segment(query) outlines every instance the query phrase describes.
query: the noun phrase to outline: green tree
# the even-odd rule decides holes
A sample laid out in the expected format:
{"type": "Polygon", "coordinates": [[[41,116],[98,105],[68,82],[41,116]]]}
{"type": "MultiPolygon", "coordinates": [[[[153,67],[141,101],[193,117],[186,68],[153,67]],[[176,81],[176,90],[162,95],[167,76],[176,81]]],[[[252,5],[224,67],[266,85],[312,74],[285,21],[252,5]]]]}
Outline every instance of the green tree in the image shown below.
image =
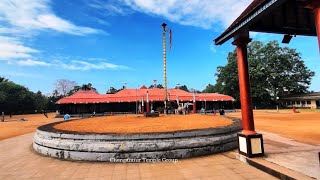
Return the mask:
{"type": "Polygon", "coordinates": [[[4,77],[1,77],[0,75],[0,82],[8,82],[9,80],[4,77]]]}
{"type": "Polygon", "coordinates": [[[208,84],[204,90],[201,92],[206,93],[213,93],[217,92],[216,87],[215,85],[209,84],[208,84]]]}
{"type": "Polygon", "coordinates": [[[35,100],[34,98],[35,103],[34,101],[35,105],[35,109],[39,111],[40,112],[42,110],[46,110],[48,106],[48,97],[44,96],[41,91],[38,91],[38,92],[34,94],[35,100]]]}
{"type": "Polygon", "coordinates": [[[186,85],[181,85],[183,86],[177,86],[177,88],[187,92],[189,92],[189,90],[186,85]]]}
{"type": "Polygon", "coordinates": [[[6,112],[23,112],[35,110],[35,98],[33,93],[23,86],[16,84],[13,82],[8,81],[6,82],[1,82],[0,85],[0,92],[1,96],[0,109],[1,109],[6,112]]]}
{"type": "Polygon", "coordinates": [[[80,90],[95,90],[97,89],[93,87],[91,83],[87,83],[89,84],[84,84],[81,86],[77,86],[79,85],[74,86],[73,89],[70,90],[67,94],[67,96],[71,96],[72,95],[76,92],[80,90]]]}
{"type": "Polygon", "coordinates": [[[48,102],[47,109],[50,110],[56,110],[56,108],[57,108],[55,103],[60,99],[64,97],[63,96],[58,94],[60,93],[56,90],[54,90],[52,94],[52,96],[51,94],[48,98],[48,102]]]}
{"type": "MultiPolygon", "coordinates": [[[[272,41],[266,44],[256,41],[253,42],[248,45],[248,60],[253,104],[260,106],[270,106],[276,101],[278,97],[291,94],[308,92],[307,91],[314,73],[305,66],[300,54],[295,49],[291,49],[287,47],[280,47],[277,41],[272,41]]],[[[236,50],[228,54],[226,66],[219,66],[217,69],[216,78],[216,85],[210,89],[213,89],[217,92],[233,96],[239,102],[239,91],[237,65],[237,59],[236,50]]]]}
{"type": "MultiPolygon", "coordinates": [[[[158,84],[157,83],[156,88],[163,89],[164,88],[162,84],[158,84]]],[[[151,85],[150,84],[149,89],[154,88],[154,85],[151,85]]]]}
{"type": "Polygon", "coordinates": [[[110,87],[107,92],[106,94],[114,94],[120,91],[120,90],[117,89],[113,87],[110,87]]]}
{"type": "Polygon", "coordinates": [[[0,79],[0,112],[5,112],[6,114],[15,113],[34,113],[36,109],[39,113],[42,110],[46,110],[48,107],[48,97],[45,96],[39,91],[35,93],[31,91],[27,88],[25,87],[8,80],[0,79]]]}

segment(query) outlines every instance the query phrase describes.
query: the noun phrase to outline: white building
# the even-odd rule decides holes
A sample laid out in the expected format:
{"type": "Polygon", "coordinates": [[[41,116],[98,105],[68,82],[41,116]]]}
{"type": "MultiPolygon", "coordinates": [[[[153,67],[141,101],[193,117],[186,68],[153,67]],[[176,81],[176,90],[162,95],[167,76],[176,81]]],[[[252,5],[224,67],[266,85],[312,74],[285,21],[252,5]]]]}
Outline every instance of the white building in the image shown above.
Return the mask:
{"type": "Polygon", "coordinates": [[[312,108],[310,109],[320,108],[320,92],[316,92],[314,93],[310,93],[295,95],[290,96],[281,98],[281,104],[286,107],[306,108],[312,108]]]}

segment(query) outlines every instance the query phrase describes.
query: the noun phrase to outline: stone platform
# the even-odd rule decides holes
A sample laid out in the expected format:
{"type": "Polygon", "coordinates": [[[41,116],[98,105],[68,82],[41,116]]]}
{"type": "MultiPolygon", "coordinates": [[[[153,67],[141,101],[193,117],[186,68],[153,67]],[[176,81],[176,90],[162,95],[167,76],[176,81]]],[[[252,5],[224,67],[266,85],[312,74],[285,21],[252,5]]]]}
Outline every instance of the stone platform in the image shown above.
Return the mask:
{"type": "Polygon", "coordinates": [[[35,133],[33,145],[34,150],[41,154],[57,158],[71,160],[98,161],[109,161],[120,160],[135,161],[141,159],[178,159],[217,153],[234,149],[238,146],[237,139],[237,134],[241,129],[239,120],[233,119],[233,124],[222,127],[194,130],[157,133],[125,134],[106,134],[80,133],[58,130],[52,127],[61,122],[40,126],[35,133]]]}

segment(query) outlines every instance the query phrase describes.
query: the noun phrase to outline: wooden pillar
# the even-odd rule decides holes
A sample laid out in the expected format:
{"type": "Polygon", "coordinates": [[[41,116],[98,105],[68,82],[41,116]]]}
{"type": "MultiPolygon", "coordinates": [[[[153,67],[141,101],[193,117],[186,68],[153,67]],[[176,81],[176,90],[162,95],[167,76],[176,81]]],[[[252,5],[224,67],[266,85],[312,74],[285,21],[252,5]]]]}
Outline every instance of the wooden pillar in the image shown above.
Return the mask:
{"type": "Polygon", "coordinates": [[[150,111],[150,105],[148,101],[146,103],[146,112],[149,113],[150,111]]]}
{"type": "Polygon", "coordinates": [[[193,102],[193,113],[196,113],[196,102],[193,102]]]}
{"type": "Polygon", "coordinates": [[[193,111],[191,112],[196,113],[196,102],[195,93],[193,93],[193,111]]]}
{"type": "Polygon", "coordinates": [[[149,113],[150,111],[149,97],[149,94],[147,90],[146,94],[147,92],[146,97],[146,112],[149,113]]]}
{"type": "Polygon", "coordinates": [[[144,103],[142,101],[141,112],[143,115],[144,113],[144,103]]]}
{"type": "Polygon", "coordinates": [[[312,9],[313,9],[315,22],[316,30],[318,39],[319,51],[320,53],[320,2],[315,0],[313,0],[312,9]]]}
{"type": "Polygon", "coordinates": [[[237,56],[238,66],[238,74],[239,80],[240,98],[241,106],[242,120],[243,134],[256,134],[254,126],[254,121],[251,96],[251,91],[249,73],[248,67],[247,52],[247,44],[251,41],[248,37],[242,36],[238,38],[233,42],[233,45],[236,45],[237,56]]]}
{"type": "Polygon", "coordinates": [[[142,96],[141,105],[141,113],[144,114],[144,98],[142,96]]]}
{"type": "Polygon", "coordinates": [[[249,37],[249,33],[248,31],[235,37],[233,45],[236,45],[238,68],[239,85],[242,119],[242,128],[243,128],[242,132],[238,134],[239,149],[239,153],[248,157],[258,157],[264,155],[264,151],[262,134],[259,134],[255,132],[253,112],[252,106],[251,93],[249,73],[248,64],[247,49],[247,45],[251,40],[249,37]]]}

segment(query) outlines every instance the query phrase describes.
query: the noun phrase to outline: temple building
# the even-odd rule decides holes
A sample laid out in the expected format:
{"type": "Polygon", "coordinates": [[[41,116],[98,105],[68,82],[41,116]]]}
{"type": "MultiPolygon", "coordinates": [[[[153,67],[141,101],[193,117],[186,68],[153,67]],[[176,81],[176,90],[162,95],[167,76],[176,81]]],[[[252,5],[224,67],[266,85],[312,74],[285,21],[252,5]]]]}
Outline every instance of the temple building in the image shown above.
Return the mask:
{"type": "MultiPolygon", "coordinates": [[[[91,112],[102,113],[141,113],[153,111],[163,112],[165,95],[164,89],[154,88],[147,89],[144,85],[139,89],[124,89],[114,94],[99,94],[95,89],[85,90],[80,90],[70,96],[61,99],[56,103],[58,106],[61,114],[67,113],[72,114],[93,113],[91,112]]],[[[216,93],[196,93],[198,94],[191,93],[178,89],[168,89],[168,100],[172,106],[174,105],[182,107],[188,107],[188,110],[195,113],[196,111],[205,110],[209,111],[221,109],[233,109],[233,105],[234,97],[216,93]]]]}

